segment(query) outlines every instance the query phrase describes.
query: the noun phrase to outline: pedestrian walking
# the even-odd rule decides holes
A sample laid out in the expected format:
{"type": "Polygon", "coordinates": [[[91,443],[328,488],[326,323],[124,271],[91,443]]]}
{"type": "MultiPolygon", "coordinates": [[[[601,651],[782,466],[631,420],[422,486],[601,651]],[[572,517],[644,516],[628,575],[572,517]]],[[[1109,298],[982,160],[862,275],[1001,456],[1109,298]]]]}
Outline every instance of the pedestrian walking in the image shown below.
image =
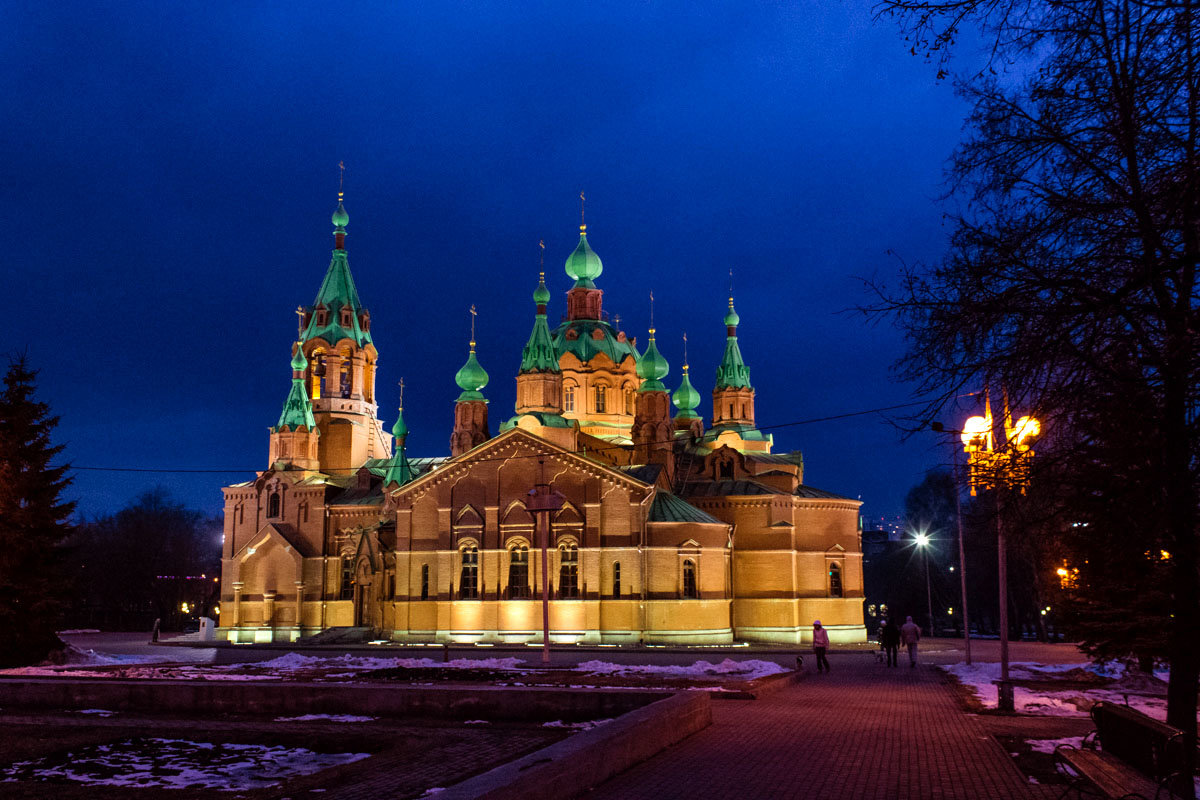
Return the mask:
{"type": "Polygon", "coordinates": [[[820,621],[816,620],[813,624],[813,646],[819,673],[831,671],[826,655],[829,644],[829,639],[827,631],[823,628],[820,621]]]}
{"type": "Polygon", "coordinates": [[[900,627],[886,620],[882,620],[879,638],[881,647],[885,653],[886,661],[888,667],[896,667],[898,662],[898,651],[901,640],[900,627]]]}
{"type": "Polygon", "coordinates": [[[917,666],[918,648],[918,643],[921,637],[921,629],[913,620],[912,616],[906,616],[906,622],[900,629],[900,634],[901,640],[907,647],[910,660],[910,667],[914,668],[917,666]]]}

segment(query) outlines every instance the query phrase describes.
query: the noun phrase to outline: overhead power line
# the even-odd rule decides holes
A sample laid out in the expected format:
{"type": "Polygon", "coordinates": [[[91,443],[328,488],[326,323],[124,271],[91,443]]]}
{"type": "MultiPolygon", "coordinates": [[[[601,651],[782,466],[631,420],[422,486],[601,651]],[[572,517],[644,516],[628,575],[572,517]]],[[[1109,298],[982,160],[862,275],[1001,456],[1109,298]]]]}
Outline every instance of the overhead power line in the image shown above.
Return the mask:
{"type": "MultiPolygon", "coordinates": [[[[71,466],[70,469],[82,471],[172,474],[222,474],[255,472],[263,470],[255,468],[166,468],[144,467],[82,466],[71,466]]],[[[806,419],[765,426],[758,426],[757,430],[770,430],[835,421],[856,417],[883,413],[926,404],[924,400],[806,419]]],[[[632,445],[622,444],[613,444],[603,447],[589,448],[578,452],[582,454],[627,449],[632,445]]],[[[543,456],[539,455],[511,456],[500,458],[477,459],[479,462],[494,461],[508,461],[519,458],[537,458],[543,456]]],[[[323,469],[318,471],[327,473],[336,471],[347,472],[357,472],[359,468],[338,470],[323,469]]],[[[675,439],[660,441],[655,441],[648,444],[661,444],[674,443],[675,439]]]]}

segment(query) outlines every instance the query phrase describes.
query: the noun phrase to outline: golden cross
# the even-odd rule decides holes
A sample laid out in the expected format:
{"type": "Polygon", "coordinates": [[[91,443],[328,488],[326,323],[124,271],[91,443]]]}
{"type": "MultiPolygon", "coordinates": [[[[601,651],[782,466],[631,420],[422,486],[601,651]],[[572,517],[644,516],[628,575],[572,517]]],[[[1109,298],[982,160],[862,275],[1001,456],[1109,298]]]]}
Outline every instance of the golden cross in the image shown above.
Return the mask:
{"type": "Polygon", "coordinates": [[[403,378],[401,378],[398,383],[399,389],[399,408],[402,412],[403,408],[403,402],[404,394],[405,382],[403,378]]]}
{"type": "Polygon", "coordinates": [[[687,335],[685,330],[682,335],[684,352],[683,367],[686,371],[688,365],[687,348],[687,335]]]}
{"type": "Polygon", "coordinates": [[[730,299],[732,299],[733,293],[733,270],[734,269],[730,268],[729,273],[729,291],[730,299]]]}
{"type": "Polygon", "coordinates": [[[586,221],[585,216],[585,204],[586,200],[584,191],[582,189],[579,196],[581,201],[581,225],[585,225],[586,221]]]}
{"type": "Polygon", "coordinates": [[[476,344],[475,337],[475,319],[477,315],[476,307],[473,303],[470,307],[469,312],[471,316],[471,338],[470,345],[473,351],[476,344]]]}
{"type": "Polygon", "coordinates": [[[654,306],[654,296],[652,290],[649,294],[650,308],[650,323],[649,327],[652,332],[654,329],[654,322],[653,318],[654,306]]]}
{"type": "Polygon", "coordinates": [[[340,202],[342,200],[343,194],[345,167],[344,161],[339,161],[339,190],[338,194],[340,202]]]}
{"type": "Polygon", "coordinates": [[[294,313],[296,313],[298,318],[298,339],[302,338],[303,334],[303,320],[305,312],[303,306],[298,306],[294,313]]]}
{"type": "Polygon", "coordinates": [[[539,240],[539,264],[542,276],[544,276],[544,259],[545,245],[544,240],[539,240]]]}

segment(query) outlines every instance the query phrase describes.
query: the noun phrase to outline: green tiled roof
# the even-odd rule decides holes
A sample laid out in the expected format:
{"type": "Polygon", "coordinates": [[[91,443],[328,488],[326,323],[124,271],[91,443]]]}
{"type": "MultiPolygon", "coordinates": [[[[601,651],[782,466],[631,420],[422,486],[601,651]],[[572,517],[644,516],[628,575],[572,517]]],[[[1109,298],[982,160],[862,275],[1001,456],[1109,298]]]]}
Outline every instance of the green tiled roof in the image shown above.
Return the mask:
{"type": "Polygon", "coordinates": [[[603,268],[601,259],[589,246],[586,233],[581,225],[580,239],[576,249],[568,258],[564,267],[568,276],[576,280],[575,287],[594,288],[594,279],[601,275],[603,268]]]}
{"type": "MultiPolygon", "coordinates": [[[[546,314],[537,312],[530,337],[522,352],[522,358],[519,371],[523,373],[534,372],[556,372],[560,370],[558,362],[558,354],[548,326],[546,314]]],[[[544,282],[538,288],[544,288],[544,282]]]]}
{"type": "Polygon", "coordinates": [[[733,307],[733,301],[732,296],[729,301],[729,310],[724,320],[727,330],[727,341],[725,351],[721,362],[717,370],[715,388],[752,388],[749,379],[749,369],[745,364],[739,349],[736,333],[736,327],[740,320],[733,307]]]}
{"type": "Polygon", "coordinates": [[[332,346],[346,337],[361,346],[372,343],[370,333],[361,329],[359,318],[360,313],[363,309],[349,268],[346,251],[335,249],[328,269],[313,305],[306,309],[310,315],[310,321],[303,334],[304,341],[321,338],[332,346]],[[318,327],[315,310],[323,304],[328,311],[326,325],[318,327]],[[341,309],[348,306],[352,310],[349,328],[340,325],[341,309]]]}
{"type": "Polygon", "coordinates": [[[637,352],[630,339],[623,342],[618,340],[616,331],[606,322],[595,320],[580,320],[566,321],[557,327],[552,333],[555,350],[559,357],[568,352],[572,353],[583,363],[589,362],[593,357],[602,352],[618,365],[627,358],[639,359],[637,352]],[[566,333],[573,329],[578,335],[573,339],[568,338],[566,333]],[[593,333],[598,329],[601,334],[599,339],[593,338],[593,333]]]}
{"type": "Polygon", "coordinates": [[[756,428],[748,425],[734,423],[736,424],[723,424],[708,431],[704,435],[703,440],[708,442],[715,441],[721,433],[728,431],[736,431],[742,439],[749,441],[773,441],[773,436],[770,434],[764,434],[756,428]]]}
{"type": "Polygon", "coordinates": [[[727,524],[668,492],[658,491],[649,511],[648,522],[683,522],[703,524],[727,524]]]}

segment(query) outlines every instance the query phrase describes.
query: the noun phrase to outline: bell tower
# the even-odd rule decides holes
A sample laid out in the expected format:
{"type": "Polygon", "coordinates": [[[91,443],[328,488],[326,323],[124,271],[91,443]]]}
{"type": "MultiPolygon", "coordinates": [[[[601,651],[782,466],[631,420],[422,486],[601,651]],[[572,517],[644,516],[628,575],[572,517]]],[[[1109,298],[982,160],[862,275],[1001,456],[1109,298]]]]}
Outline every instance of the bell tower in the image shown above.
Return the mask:
{"type": "Polygon", "coordinates": [[[331,218],[334,228],[335,246],[326,274],[313,304],[298,310],[302,315],[302,345],[308,364],[305,377],[317,426],[320,432],[319,457],[321,470],[337,475],[349,475],[369,459],[390,457],[392,450],[391,438],[379,421],[375,390],[377,352],[372,342],[370,313],[361,304],[349,267],[345,243],[348,218],[343,202],[343,193],[339,190],[337,207],[331,218]]]}
{"type": "Polygon", "coordinates": [[[669,373],[669,364],[656,348],[655,328],[649,328],[649,345],[637,364],[637,372],[642,382],[636,393],[636,412],[631,435],[635,447],[636,459],[641,463],[661,463],[673,472],[673,446],[674,434],[670,410],[671,404],[670,395],[661,379],[669,373]]]}

